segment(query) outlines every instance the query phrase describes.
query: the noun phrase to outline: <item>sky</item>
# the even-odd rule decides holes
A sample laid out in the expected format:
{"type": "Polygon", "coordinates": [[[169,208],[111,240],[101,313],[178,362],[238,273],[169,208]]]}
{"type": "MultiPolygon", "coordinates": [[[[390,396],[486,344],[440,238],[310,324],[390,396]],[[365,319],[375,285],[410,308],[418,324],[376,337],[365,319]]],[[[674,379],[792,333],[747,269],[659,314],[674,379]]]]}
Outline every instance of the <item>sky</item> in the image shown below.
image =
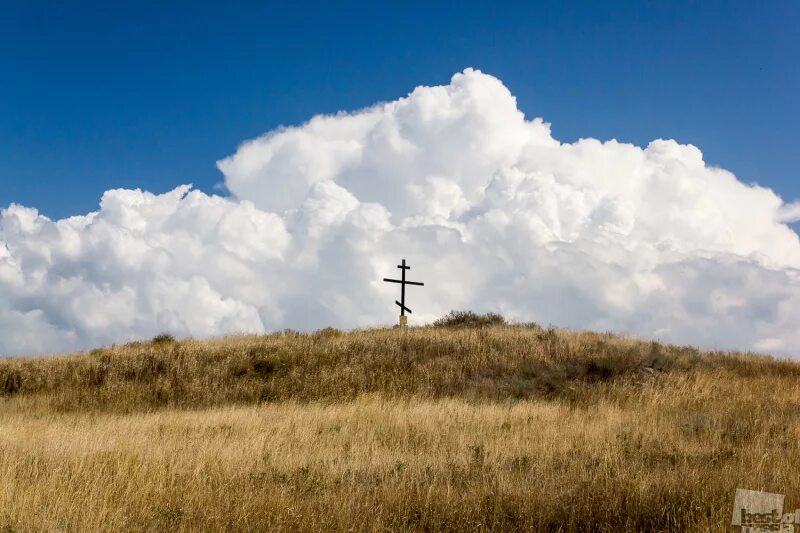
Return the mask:
{"type": "Polygon", "coordinates": [[[465,4],[255,5],[80,3],[80,7],[28,2],[3,5],[0,26],[0,355],[50,354],[146,338],[165,332],[181,337],[326,327],[368,327],[396,322],[395,287],[381,282],[403,256],[426,287],[409,289],[412,324],[425,324],[453,309],[500,312],[512,320],[621,333],[708,348],[741,349],[800,358],[800,186],[797,179],[798,10],[792,3],[639,3],[607,5],[563,2],[503,7],[465,4]]]}
{"type": "Polygon", "coordinates": [[[298,3],[242,2],[2,2],[0,30],[0,206],[15,202],[38,207],[45,215],[58,218],[94,210],[104,190],[120,187],[165,191],[185,182],[211,193],[222,178],[214,162],[234,151],[241,142],[279,126],[300,124],[315,114],[357,109],[408,94],[415,86],[445,84],[452,74],[472,66],[499,78],[510,88],[526,116],[544,118],[563,142],[589,136],[644,145],[654,138],[672,138],[701,147],[708,162],[729,169],[742,180],[769,186],[789,201],[800,198],[800,151],[795,148],[800,135],[800,70],[796,61],[800,48],[800,10],[795,2],[511,2],[298,3]]]}

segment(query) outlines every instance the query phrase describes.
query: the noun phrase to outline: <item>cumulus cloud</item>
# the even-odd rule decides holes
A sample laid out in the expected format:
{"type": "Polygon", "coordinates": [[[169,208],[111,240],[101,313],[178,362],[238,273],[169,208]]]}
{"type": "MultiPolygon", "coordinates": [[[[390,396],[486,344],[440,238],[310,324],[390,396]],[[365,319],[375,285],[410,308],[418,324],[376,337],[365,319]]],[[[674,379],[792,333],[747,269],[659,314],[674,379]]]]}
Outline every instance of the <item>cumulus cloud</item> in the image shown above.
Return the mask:
{"type": "Polygon", "coordinates": [[[501,80],[468,68],[446,86],[417,88],[405,98],[351,113],[315,117],[302,126],[278,129],[242,145],[236,153],[218,163],[231,197],[210,196],[185,185],[163,195],[135,190],[108,190],[95,213],[52,222],[33,209],[11,204],[0,216],[0,352],[8,354],[57,352],[150,337],[165,330],[184,337],[293,328],[358,327],[394,322],[396,287],[381,282],[404,256],[412,265],[411,275],[427,286],[408,290],[413,322],[424,323],[455,307],[498,311],[513,319],[577,328],[609,330],[706,347],[750,349],[800,356],[800,239],[787,223],[798,219],[798,203],[788,204],[769,189],[740,182],[731,172],[705,164],[699,148],[659,139],[644,147],[590,138],[564,144],[552,137],[549,125],[540,119],[527,120],[501,80]]]}

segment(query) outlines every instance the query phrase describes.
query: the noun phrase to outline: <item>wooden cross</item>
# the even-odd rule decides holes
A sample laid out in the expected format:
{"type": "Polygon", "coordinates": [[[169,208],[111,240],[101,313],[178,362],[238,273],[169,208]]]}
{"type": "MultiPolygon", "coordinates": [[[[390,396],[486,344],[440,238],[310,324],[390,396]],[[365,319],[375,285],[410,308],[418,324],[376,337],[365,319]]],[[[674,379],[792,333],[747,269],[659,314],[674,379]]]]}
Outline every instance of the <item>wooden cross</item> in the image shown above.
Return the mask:
{"type": "Polygon", "coordinates": [[[406,270],[410,270],[410,266],[406,266],[406,260],[402,258],[402,264],[396,267],[401,269],[401,280],[385,278],[382,280],[386,282],[399,283],[401,286],[401,300],[394,302],[401,308],[401,325],[404,325],[405,319],[404,319],[406,310],[410,314],[412,313],[411,309],[405,306],[405,291],[406,285],[411,285],[424,286],[425,283],[408,281],[406,279],[406,270]]]}

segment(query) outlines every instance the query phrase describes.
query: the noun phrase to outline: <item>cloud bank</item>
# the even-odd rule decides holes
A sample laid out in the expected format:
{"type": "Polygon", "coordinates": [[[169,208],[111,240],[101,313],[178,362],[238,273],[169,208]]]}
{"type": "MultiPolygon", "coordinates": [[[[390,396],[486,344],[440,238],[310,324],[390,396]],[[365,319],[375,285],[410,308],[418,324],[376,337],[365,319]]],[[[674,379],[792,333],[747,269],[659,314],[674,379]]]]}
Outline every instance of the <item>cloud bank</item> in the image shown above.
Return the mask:
{"type": "Polygon", "coordinates": [[[583,329],[609,330],[707,347],[751,349],[800,357],[800,239],[786,224],[799,218],[798,203],[788,204],[768,188],[744,184],[728,171],[706,165],[698,148],[668,140],[655,140],[646,147],[588,139],[563,144],[552,137],[549,125],[540,119],[526,120],[501,80],[468,68],[445,86],[416,88],[408,97],[351,113],[315,117],[302,126],[278,129],[242,145],[235,154],[217,163],[232,197],[210,196],[185,185],[160,195],[138,190],[106,191],[97,212],[52,222],[34,209],[12,204],[0,214],[0,354],[61,352],[149,337],[161,332],[200,337],[239,332],[260,332],[285,328],[358,327],[395,322],[397,286],[382,283],[404,256],[412,266],[411,276],[427,286],[408,290],[413,323],[424,323],[454,308],[498,311],[512,319],[583,329]]]}

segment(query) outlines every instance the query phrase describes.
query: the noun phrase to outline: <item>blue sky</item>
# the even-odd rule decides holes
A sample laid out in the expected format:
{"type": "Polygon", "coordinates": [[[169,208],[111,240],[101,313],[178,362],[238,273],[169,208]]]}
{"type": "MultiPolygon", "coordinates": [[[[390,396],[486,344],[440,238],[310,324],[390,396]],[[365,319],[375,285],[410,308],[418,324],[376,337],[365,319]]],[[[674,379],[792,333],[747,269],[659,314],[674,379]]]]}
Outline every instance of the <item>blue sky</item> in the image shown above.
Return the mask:
{"type": "Polygon", "coordinates": [[[699,146],[708,162],[733,170],[741,180],[770,186],[788,201],[799,198],[800,76],[797,57],[800,50],[800,8],[796,2],[556,2],[495,5],[489,2],[404,3],[248,3],[44,2],[4,2],[0,24],[0,206],[14,202],[36,207],[51,218],[93,211],[104,190],[122,187],[164,191],[185,182],[210,192],[222,178],[214,162],[234,152],[239,143],[275,127],[303,122],[315,114],[355,109],[402,96],[418,85],[446,84],[452,74],[470,65],[498,77],[511,89],[524,113],[552,122],[555,137],[565,142],[588,136],[644,144],[660,136],[699,146]]]}

